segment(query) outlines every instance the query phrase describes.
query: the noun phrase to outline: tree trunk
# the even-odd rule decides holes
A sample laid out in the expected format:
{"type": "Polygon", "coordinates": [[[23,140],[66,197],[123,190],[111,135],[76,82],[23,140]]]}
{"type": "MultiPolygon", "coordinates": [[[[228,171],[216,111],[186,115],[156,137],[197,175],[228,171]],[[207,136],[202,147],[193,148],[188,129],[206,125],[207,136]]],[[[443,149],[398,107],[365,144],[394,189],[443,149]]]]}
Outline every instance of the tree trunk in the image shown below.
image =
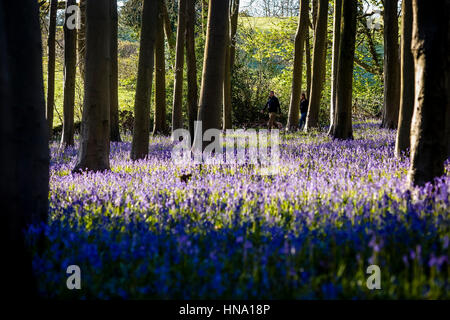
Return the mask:
{"type": "Polygon", "coordinates": [[[50,7],[48,39],[48,59],[47,82],[47,98],[46,117],[48,124],[48,131],[50,140],[53,134],[54,103],[55,95],[55,61],[56,55],[55,51],[56,19],[57,12],[58,0],[51,0],[50,7]]]}
{"type": "Polygon", "coordinates": [[[450,94],[447,82],[450,76],[450,67],[449,58],[450,54],[449,33],[450,5],[448,0],[436,0],[431,7],[429,1],[419,0],[413,0],[413,25],[412,48],[415,65],[415,103],[411,134],[411,165],[408,177],[411,184],[421,186],[444,174],[444,162],[447,157],[446,117],[450,111],[450,94]]]}
{"type": "Polygon", "coordinates": [[[118,15],[117,0],[111,0],[111,42],[110,46],[111,52],[111,62],[110,85],[110,140],[114,142],[121,142],[119,122],[119,113],[118,90],[118,15]]]}
{"type": "Polygon", "coordinates": [[[155,105],[154,124],[153,133],[154,135],[166,133],[166,103],[165,62],[165,45],[164,38],[163,15],[164,0],[157,0],[158,4],[156,33],[155,50],[155,105]]]}
{"type": "Polygon", "coordinates": [[[77,32],[78,40],[78,65],[81,77],[84,82],[84,76],[85,74],[84,69],[85,63],[86,35],[86,1],[88,0],[80,0],[79,4],[80,8],[80,28],[77,32]]]}
{"type": "Polygon", "coordinates": [[[143,159],[147,156],[149,149],[150,121],[150,112],[152,84],[152,80],[154,65],[154,56],[156,37],[156,31],[157,19],[154,14],[157,10],[158,5],[157,0],[144,0],[142,12],[142,20],[138,71],[136,89],[134,111],[134,126],[132,143],[131,158],[133,160],[143,159]]]}
{"type": "Polygon", "coordinates": [[[48,215],[49,170],[48,123],[45,117],[46,109],[44,95],[42,60],[42,46],[39,19],[38,1],[33,0],[0,1],[0,134],[1,138],[0,149],[0,194],[2,206],[2,220],[0,233],[2,237],[2,274],[5,275],[2,280],[2,289],[10,299],[18,300],[34,298],[38,296],[36,283],[32,271],[32,257],[25,243],[24,230],[31,223],[36,224],[47,223],[48,215]]]}
{"type": "Polygon", "coordinates": [[[352,90],[356,32],[357,0],[343,0],[342,11],[342,26],[339,50],[336,97],[336,106],[334,124],[332,133],[333,139],[353,139],[352,124],[352,90]]]}
{"type": "Polygon", "coordinates": [[[231,86],[232,70],[234,66],[236,47],[236,36],[238,20],[239,10],[239,0],[232,0],[229,25],[229,38],[227,39],[226,52],[224,84],[223,119],[223,128],[224,130],[232,128],[232,107],[231,86]]]}
{"type": "Polygon", "coordinates": [[[176,56],[175,69],[174,90],[173,97],[172,120],[172,132],[183,127],[182,111],[183,85],[184,56],[186,33],[186,0],[179,0],[178,17],[177,37],[176,42],[176,56]]]}
{"type": "Polygon", "coordinates": [[[164,31],[168,42],[169,48],[172,52],[176,50],[176,39],[175,39],[168,13],[166,2],[167,1],[163,0],[163,11],[164,31]]]}
{"type": "Polygon", "coordinates": [[[334,21],[333,44],[332,69],[331,83],[330,110],[330,127],[329,132],[331,133],[333,132],[333,128],[335,113],[336,95],[337,79],[337,75],[338,63],[341,28],[342,4],[342,0],[335,0],[334,15],[334,21]]]}
{"type": "Polygon", "coordinates": [[[319,125],[319,114],[322,91],[324,86],[326,67],[326,54],[325,56],[327,45],[327,28],[328,6],[328,0],[319,0],[318,14],[315,32],[313,55],[311,96],[310,96],[308,112],[306,123],[306,130],[308,131],[313,128],[317,128],[319,125]]]}
{"type": "Polygon", "coordinates": [[[67,23],[70,16],[69,14],[74,14],[67,10],[70,6],[76,5],[76,0],[67,0],[64,27],[64,86],[63,109],[63,129],[61,142],[61,146],[74,146],[74,122],[75,94],[76,72],[77,48],[76,49],[77,41],[77,32],[76,28],[71,29],[67,27],[67,23]]]}
{"type": "Polygon", "coordinates": [[[399,67],[400,63],[399,56],[398,33],[398,19],[397,15],[398,9],[398,0],[385,0],[384,3],[384,81],[384,103],[382,127],[385,128],[393,129],[397,128],[399,114],[400,92],[400,76],[399,67]]]}
{"type": "Polygon", "coordinates": [[[411,49],[412,31],[412,0],[403,0],[402,7],[401,58],[401,90],[400,109],[396,145],[396,156],[399,157],[410,148],[410,136],[412,116],[414,111],[414,60],[411,49]]]}
{"type": "Polygon", "coordinates": [[[308,29],[308,0],[300,0],[300,6],[299,21],[295,41],[294,63],[293,74],[292,89],[287,127],[288,130],[293,131],[298,127],[300,102],[302,90],[303,62],[303,57],[305,40],[308,29]]]}
{"type": "MultiPolygon", "coordinates": [[[[202,122],[203,133],[209,129],[219,129],[221,124],[221,116],[220,107],[223,96],[223,86],[225,66],[225,51],[228,34],[227,30],[229,2],[221,0],[210,0],[209,5],[208,21],[202,79],[198,117],[198,121],[202,122]]],[[[194,141],[194,145],[202,145],[202,141],[197,141],[198,138],[196,134],[194,141]]],[[[203,146],[205,148],[206,142],[203,146]]]]}
{"type": "Polygon", "coordinates": [[[195,46],[195,25],[196,21],[195,8],[195,0],[187,0],[186,21],[186,56],[187,70],[188,92],[188,114],[189,130],[191,138],[191,142],[193,142],[194,136],[194,124],[197,118],[198,104],[198,96],[197,73],[196,57],[195,46]]]}
{"type": "Polygon", "coordinates": [[[310,40],[310,36],[309,31],[308,29],[305,46],[305,50],[306,70],[307,91],[306,93],[308,100],[310,96],[311,84],[311,72],[312,74],[311,65],[311,55],[310,40]]]}
{"type": "Polygon", "coordinates": [[[111,31],[110,0],[87,1],[86,16],[86,63],[84,91],[84,100],[81,131],[81,139],[77,162],[73,172],[79,172],[84,170],[93,171],[98,171],[109,170],[110,130],[110,79],[108,75],[110,74],[110,49],[111,31]]]}

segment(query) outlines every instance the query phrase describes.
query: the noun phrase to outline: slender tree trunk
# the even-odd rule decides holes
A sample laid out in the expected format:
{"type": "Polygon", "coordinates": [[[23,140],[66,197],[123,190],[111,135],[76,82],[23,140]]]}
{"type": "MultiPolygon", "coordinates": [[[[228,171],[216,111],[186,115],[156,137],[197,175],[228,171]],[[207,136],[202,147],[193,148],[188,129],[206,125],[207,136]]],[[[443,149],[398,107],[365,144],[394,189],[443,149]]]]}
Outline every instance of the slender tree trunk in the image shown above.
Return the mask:
{"type": "Polygon", "coordinates": [[[169,16],[167,8],[166,1],[164,0],[163,5],[163,14],[164,28],[164,32],[166,35],[167,40],[168,42],[169,48],[173,53],[176,49],[176,41],[169,17],[169,16]]]}
{"type": "Polygon", "coordinates": [[[300,0],[300,6],[299,21],[295,41],[294,63],[293,72],[293,77],[288,120],[287,129],[291,131],[296,129],[298,127],[300,102],[302,90],[303,62],[303,57],[305,41],[308,29],[308,0],[300,0]]]}
{"type": "Polygon", "coordinates": [[[396,143],[396,156],[399,157],[410,148],[410,136],[412,116],[414,111],[414,60],[411,49],[412,31],[412,22],[413,18],[412,13],[412,0],[402,0],[402,11],[401,54],[401,94],[399,119],[396,143]]]}
{"type": "MultiPolygon", "coordinates": [[[[225,57],[224,64],[225,62],[224,71],[223,94],[223,117],[222,124],[223,130],[230,129],[232,128],[232,115],[231,92],[231,76],[230,53],[230,47],[231,43],[230,36],[226,37],[225,52],[225,57]]],[[[226,29],[227,35],[231,34],[230,33],[230,16],[228,11],[227,14],[227,18],[226,29]]]]}
{"type": "Polygon", "coordinates": [[[328,6],[328,0],[319,0],[318,16],[316,25],[313,54],[313,64],[311,94],[309,102],[308,114],[306,122],[306,130],[308,131],[313,128],[317,128],[319,125],[319,114],[322,91],[324,86],[326,67],[325,55],[327,43],[327,28],[328,6]]]}
{"type": "Polygon", "coordinates": [[[84,70],[85,60],[86,34],[85,36],[86,30],[86,4],[87,0],[80,0],[79,4],[80,8],[80,28],[77,32],[78,40],[78,64],[81,77],[84,81],[84,70]]]}
{"type": "Polygon", "coordinates": [[[342,4],[342,0],[335,0],[334,15],[334,21],[333,44],[332,69],[331,85],[330,108],[330,126],[329,133],[333,133],[333,129],[335,114],[336,94],[337,80],[337,75],[338,63],[339,51],[341,28],[342,4]]]}
{"type": "Polygon", "coordinates": [[[306,95],[307,93],[307,98],[308,100],[310,96],[311,84],[311,76],[312,71],[311,64],[311,53],[310,42],[310,38],[309,29],[306,38],[305,48],[306,72],[307,90],[306,95]]]}
{"type": "Polygon", "coordinates": [[[208,16],[209,0],[200,0],[201,2],[201,14],[202,30],[203,36],[206,37],[207,31],[208,16]]]}
{"type": "Polygon", "coordinates": [[[2,249],[2,288],[9,299],[19,300],[37,298],[38,294],[35,280],[33,276],[31,254],[25,244],[24,231],[29,224],[47,223],[49,182],[48,124],[45,117],[46,109],[44,95],[42,60],[42,46],[39,19],[38,1],[33,0],[0,1],[0,154],[0,198],[2,205],[2,221],[0,229],[2,249]]]}
{"type": "Polygon", "coordinates": [[[67,0],[66,5],[66,10],[64,26],[64,86],[63,109],[63,129],[61,142],[61,146],[74,146],[74,126],[75,92],[76,77],[77,43],[77,32],[76,28],[70,29],[67,25],[71,13],[67,9],[71,6],[76,5],[76,0],[67,0]]]}
{"type": "Polygon", "coordinates": [[[449,60],[450,52],[449,33],[450,5],[448,0],[436,0],[431,7],[429,1],[419,0],[413,0],[413,25],[412,48],[415,65],[415,103],[411,134],[411,165],[408,177],[411,184],[421,186],[444,174],[444,162],[447,157],[446,117],[450,111],[450,97],[449,86],[447,82],[450,77],[450,65],[449,60]]]}
{"type": "Polygon", "coordinates": [[[315,32],[316,29],[318,16],[319,0],[312,0],[312,27],[315,32]]]}
{"type": "Polygon", "coordinates": [[[393,129],[397,128],[399,114],[400,92],[400,67],[398,37],[398,19],[397,15],[398,9],[398,0],[385,0],[384,3],[384,83],[384,103],[382,127],[385,128],[393,129]]]}
{"type": "Polygon", "coordinates": [[[84,100],[81,131],[81,139],[77,162],[73,172],[79,172],[84,170],[93,171],[98,171],[109,170],[110,130],[110,79],[108,75],[110,74],[110,49],[111,31],[110,0],[87,1],[86,16],[87,20],[86,27],[86,63],[84,91],[84,100]]]}
{"type": "Polygon", "coordinates": [[[176,54],[175,71],[174,90],[173,97],[172,120],[172,132],[183,127],[182,111],[183,85],[184,56],[185,43],[186,35],[186,0],[179,0],[178,17],[177,37],[176,42],[176,54]]]}
{"type": "Polygon", "coordinates": [[[114,142],[121,142],[119,122],[119,112],[118,89],[118,15],[117,0],[111,0],[111,47],[110,45],[111,53],[111,62],[110,85],[110,140],[114,142]]]}
{"type": "Polygon", "coordinates": [[[154,124],[153,133],[154,135],[166,133],[166,89],[165,76],[166,72],[165,67],[165,46],[164,39],[163,16],[164,0],[158,0],[157,22],[155,48],[155,105],[154,124]]]}
{"type": "Polygon", "coordinates": [[[134,109],[134,126],[132,143],[131,158],[133,160],[143,159],[148,155],[149,147],[150,123],[150,108],[151,102],[152,80],[154,65],[154,56],[156,37],[156,31],[157,19],[154,14],[157,10],[158,5],[157,0],[144,0],[142,12],[142,22],[141,31],[139,60],[134,109]]]}
{"type": "Polygon", "coordinates": [[[53,134],[54,103],[55,89],[55,58],[56,56],[55,51],[56,19],[57,12],[58,0],[51,0],[50,7],[49,23],[48,44],[48,59],[47,82],[47,100],[46,117],[48,124],[48,131],[50,140],[53,134]]]}
{"type": "Polygon", "coordinates": [[[223,117],[223,128],[224,130],[232,128],[232,108],[231,85],[232,71],[234,66],[236,47],[235,49],[236,41],[236,36],[238,20],[239,8],[239,0],[233,0],[230,9],[229,33],[230,35],[227,41],[226,50],[225,71],[224,82],[223,117]]]}
{"type": "Polygon", "coordinates": [[[196,21],[195,8],[195,0],[187,0],[186,21],[186,56],[187,70],[188,92],[188,115],[189,129],[191,140],[193,143],[194,135],[194,123],[197,118],[198,104],[198,96],[197,73],[196,57],[195,46],[195,25],[196,21]]]}
{"type": "MultiPolygon", "coordinates": [[[[229,6],[229,2],[221,0],[210,0],[209,5],[208,21],[202,79],[198,117],[198,121],[202,122],[203,133],[209,129],[219,129],[221,124],[221,116],[220,107],[223,96],[223,86],[225,66],[225,51],[228,34],[226,28],[229,6]]],[[[197,133],[194,140],[194,145],[202,145],[202,141],[197,141],[197,133]]],[[[206,142],[203,146],[205,148],[206,142]]]]}
{"type": "Polygon", "coordinates": [[[352,89],[356,33],[357,0],[343,0],[342,13],[342,26],[339,50],[337,81],[337,91],[335,117],[332,135],[334,139],[353,139],[352,124],[352,89]]]}

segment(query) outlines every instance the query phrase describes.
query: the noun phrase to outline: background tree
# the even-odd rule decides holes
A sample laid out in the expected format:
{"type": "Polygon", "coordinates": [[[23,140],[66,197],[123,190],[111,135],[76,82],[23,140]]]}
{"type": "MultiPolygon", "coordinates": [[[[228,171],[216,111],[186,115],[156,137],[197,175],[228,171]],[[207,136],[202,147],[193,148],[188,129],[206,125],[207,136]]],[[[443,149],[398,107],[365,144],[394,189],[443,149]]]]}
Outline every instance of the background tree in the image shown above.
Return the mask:
{"type": "Polygon", "coordinates": [[[173,96],[172,119],[172,131],[176,130],[183,127],[182,111],[183,85],[184,56],[185,43],[186,35],[186,0],[179,0],[178,17],[177,35],[176,42],[176,53],[175,72],[174,89],[173,96]]]}
{"type": "Polygon", "coordinates": [[[157,0],[158,4],[158,9],[156,15],[157,19],[155,49],[155,105],[154,122],[153,135],[166,133],[166,87],[165,52],[164,30],[163,9],[164,5],[164,0],[157,0]]]}
{"type": "Polygon", "coordinates": [[[414,60],[411,49],[412,31],[412,22],[413,18],[412,14],[412,0],[402,0],[402,20],[401,43],[401,84],[400,107],[398,127],[395,152],[397,157],[400,157],[402,153],[407,151],[410,147],[410,142],[411,122],[414,110],[414,60]]]}
{"type": "Polygon", "coordinates": [[[30,223],[46,223],[48,211],[49,171],[48,125],[45,116],[45,108],[42,62],[42,46],[39,22],[38,2],[34,0],[0,1],[0,132],[1,136],[0,151],[0,191],[2,206],[2,220],[0,232],[2,236],[2,272],[5,276],[2,281],[2,289],[10,299],[37,298],[37,289],[32,272],[31,255],[25,245],[24,230],[30,223]]]}
{"type": "Polygon", "coordinates": [[[53,133],[53,120],[54,110],[55,88],[55,62],[56,52],[55,48],[56,22],[57,10],[58,4],[58,0],[51,0],[50,5],[49,24],[48,39],[47,43],[48,49],[48,56],[47,79],[47,100],[46,117],[48,124],[48,129],[49,137],[52,137],[53,133]]]}
{"type": "Polygon", "coordinates": [[[110,52],[111,56],[110,89],[110,140],[114,142],[121,142],[119,123],[119,112],[118,89],[118,15],[117,0],[111,0],[111,35],[110,52]]]}
{"type": "Polygon", "coordinates": [[[110,78],[104,75],[110,75],[110,55],[111,25],[110,0],[87,1],[86,14],[86,55],[83,114],[82,118],[80,147],[77,162],[73,172],[78,172],[83,170],[96,171],[108,170],[110,168],[109,161],[110,139],[110,78]]]}
{"type": "Polygon", "coordinates": [[[308,20],[308,0],[300,0],[300,6],[299,21],[295,41],[293,75],[291,95],[287,128],[289,130],[294,130],[297,128],[299,120],[299,112],[302,89],[303,63],[303,58],[305,43],[305,39],[307,35],[309,18],[308,20]]]}
{"type": "Polygon", "coordinates": [[[338,63],[337,82],[337,89],[336,106],[334,124],[332,134],[333,138],[338,139],[353,139],[352,120],[352,100],[353,78],[354,58],[355,52],[357,4],[357,0],[343,0],[342,9],[342,24],[338,63]]]}
{"type": "Polygon", "coordinates": [[[74,115],[75,95],[77,48],[77,30],[68,24],[68,23],[73,12],[67,9],[71,6],[76,5],[76,0],[67,0],[66,5],[64,27],[64,89],[63,112],[63,132],[61,141],[61,145],[67,145],[71,146],[74,145],[74,115]]]}
{"type": "Polygon", "coordinates": [[[333,33],[333,42],[332,65],[331,85],[330,106],[330,133],[333,132],[333,126],[335,114],[336,95],[337,79],[338,62],[339,52],[340,39],[341,27],[342,5],[342,0],[335,0],[334,7],[333,33]]]}
{"type": "Polygon", "coordinates": [[[187,70],[188,92],[187,98],[188,108],[188,125],[191,138],[193,143],[194,135],[194,123],[197,118],[198,104],[198,96],[197,73],[196,55],[195,46],[195,29],[196,19],[195,6],[196,0],[187,0],[186,17],[186,56],[187,70]]]}
{"type": "Polygon", "coordinates": [[[429,1],[421,0],[413,0],[413,24],[412,47],[415,66],[415,101],[411,135],[411,165],[408,177],[410,182],[415,185],[423,185],[444,174],[444,162],[447,158],[446,118],[450,110],[450,94],[447,81],[450,77],[450,68],[449,57],[450,53],[449,32],[450,6],[447,0],[436,0],[431,7],[429,1]]]}
{"type": "Polygon", "coordinates": [[[329,0],[319,0],[316,26],[315,30],[315,34],[313,54],[312,76],[311,93],[309,104],[308,113],[306,123],[306,130],[309,130],[313,128],[317,128],[319,124],[319,114],[322,92],[324,86],[326,67],[327,29],[328,6],[329,0]]]}
{"type": "Polygon", "coordinates": [[[154,56],[156,37],[156,31],[157,19],[154,14],[157,10],[158,6],[157,0],[144,0],[142,11],[142,20],[140,42],[139,62],[135,97],[134,112],[134,124],[131,155],[131,159],[136,160],[146,158],[149,148],[150,122],[150,112],[152,84],[152,80],[154,65],[154,56]]]}
{"type": "Polygon", "coordinates": [[[393,129],[397,128],[399,112],[400,92],[400,73],[399,67],[400,63],[399,56],[398,33],[398,0],[385,0],[384,3],[384,102],[382,128],[386,128],[393,129]]]}
{"type": "MultiPolygon", "coordinates": [[[[202,78],[198,116],[198,121],[202,121],[202,126],[203,132],[209,129],[219,129],[221,126],[221,116],[220,107],[223,96],[223,86],[225,67],[225,58],[227,38],[229,36],[227,30],[229,2],[220,0],[210,0],[209,5],[208,22],[202,78]]],[[[201,145],[202,141],[197,141],[197,134],[194,140],[194,145],[201,145]]]]}

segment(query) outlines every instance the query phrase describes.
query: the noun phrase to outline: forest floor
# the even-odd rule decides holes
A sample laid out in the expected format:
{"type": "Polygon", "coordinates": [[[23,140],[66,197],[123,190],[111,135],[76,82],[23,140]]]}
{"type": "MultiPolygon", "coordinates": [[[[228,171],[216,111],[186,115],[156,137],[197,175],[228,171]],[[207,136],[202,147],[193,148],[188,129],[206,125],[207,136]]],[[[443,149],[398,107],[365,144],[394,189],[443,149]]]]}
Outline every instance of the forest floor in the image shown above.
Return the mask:
{"type": "Polygon", "coordinates": [[[396,298],[449,298],[450,162],[446,165],[447,173],[433,186],[409,189],[406,176],[410,160],[394,158],[395,131],[379,129],[379,122],[369,121],[355,124],[355,141],[333,141],[323,132],[308,135],[301,133],[283,135],[280,147],[281,161],[279,175],[267,176],[256,175],[251,166],[222,166],[214,165],[186,168],[175,165],[171,158],[172,142],[166,137],[152,137],[148,159],[133,163],[129,158],[131,136],[126,136],[123,143],[113,143],[111,150],[111,172],[71,175],[76,159],[77,147],[59,151],[57,141],[51,144],[50,219],[48,226],[32,226],[28,232],[30,245],[34,251],[33,267],[38,277],[42,297],[113,298],[260,298],[347,299],[396,298]],[[81,269],[82,290],[69,291],[66,287],[66,267],[77,264],[81,269]],[[370,290],[367,286],[367,268],[372,265],[380,266],[381,290],[370,290]],[[36,235],[45,228],[46,249],[40,254],[36,249],[36,235]],[[179,178],[188,172],[193,175],[186,182],[179,178]]]}

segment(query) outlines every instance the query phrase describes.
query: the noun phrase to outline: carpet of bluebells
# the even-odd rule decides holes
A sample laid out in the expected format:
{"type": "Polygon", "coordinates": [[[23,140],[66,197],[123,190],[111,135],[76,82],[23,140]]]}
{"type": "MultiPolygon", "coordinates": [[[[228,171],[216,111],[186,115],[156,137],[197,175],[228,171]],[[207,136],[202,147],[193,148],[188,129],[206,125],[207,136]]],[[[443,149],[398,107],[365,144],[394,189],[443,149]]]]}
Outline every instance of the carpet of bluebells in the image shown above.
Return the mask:
{"type": "Polygon", "coordinates": [[[28,232],[28,242],[34,253],[33,268],[38,278],[41,296],[52,298],[109,299],[236,298],[295,299],[450,298],[449,267],[450,162],[446,163],[446,175],[423,188],[408,188],[406,175],[410,160],[394,158],[395,131],[379,129],[379,123],[369,121],[355,124],[355,141],[332,141],[324,131],[308,135],[301,133],[282,135],[280,174],[272,176],[257,175],[251,166],[223,166],[215,165],[185,168],[176,166],[171,159],[172,144],[169,138],[152,137],[148,159],[136,162],[130,161],[131,136],[125,136],[125,142],[111,144],[111,172],[71,174],[76,158],[77,148],[59,149],[55,141],[51,146],[51,166],[49,222],[47,226],[31,226],[28,232]],[[82,290],[69,291],[66,286],[66,267],[77,264],[81,268],[82,290]],[[366,285],[367,267],[376,264],[381,269],[381,290],[369,290],[366,285]],[[43,231],[45,235],[45,250],[37,250],[38,236],[43,231]],[[192,173],[191,179],[186,182],[179,176],[192,173]]]}

